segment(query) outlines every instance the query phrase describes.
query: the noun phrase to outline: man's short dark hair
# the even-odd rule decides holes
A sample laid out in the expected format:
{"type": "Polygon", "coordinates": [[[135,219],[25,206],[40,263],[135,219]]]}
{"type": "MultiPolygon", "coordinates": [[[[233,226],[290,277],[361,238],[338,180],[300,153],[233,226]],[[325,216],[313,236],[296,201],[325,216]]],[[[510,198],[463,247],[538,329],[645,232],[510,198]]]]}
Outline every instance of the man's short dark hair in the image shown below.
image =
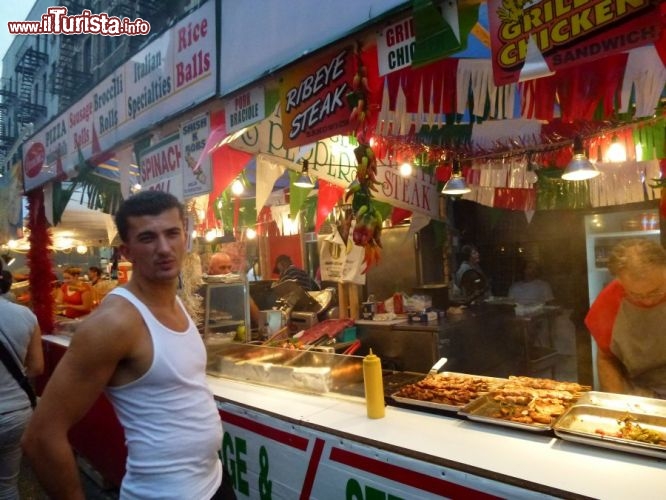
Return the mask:
{"type": "Polygon", "coordinates": [[[94,266],[90,266],[88,270],[89,272],[92,271],[96,273],[101,276],[102,275],[102,271],[100,267],[94,266]]]}
{"type": "Polygon", "coordinates": [[[165,192],[154,190],[146,190],[133,195],[123,201],[115,216],[115,223],[122,241],[126,243],[129,230],[129,217],[148,215],[155,216],[173,208],[177,208],[179,212],[181,220],[185,219],[184,205],[173,195],[165,192]]]}
{"type": "Polygon", "coordinates": [[[0,285],[0,294],[4,294],[8,292],[11,288],[13,281],[13,276],[10,272],[6,270],[2,270],[1,274],[0,285]]]}
{"type": "Polygon", "coordinates": [[[278,269],[279,264],[285,264],[288,268],[288,266],[292,265],[292,261],[290,257],[288,255],[282,254],[276,258],[273,272],[278,275],[280,272],[279,267],[278,269]]]}
{"type": "Polygon", "coordinates": [[[470,259],[473,252],[477,248],[473,245],[469,244],[465,244],[461,249],[461,254],[462,260],[467,261],[470,259]]]}

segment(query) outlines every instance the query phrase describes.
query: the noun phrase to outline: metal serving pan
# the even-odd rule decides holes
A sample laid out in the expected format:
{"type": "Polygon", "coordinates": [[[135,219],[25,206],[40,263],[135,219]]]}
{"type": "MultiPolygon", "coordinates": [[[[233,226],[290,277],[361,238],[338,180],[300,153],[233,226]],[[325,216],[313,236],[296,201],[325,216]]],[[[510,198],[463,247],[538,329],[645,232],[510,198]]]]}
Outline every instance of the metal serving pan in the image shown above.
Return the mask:
{"type": "MultiPolygon", "coordinates": [[[[555,434],[564,440],[626,452],[666,459],[666,445],[647,443],[613,436],[622,426],[617,422],[629,413],[642,428],[648,429],[658,432],[666,439],[666,416],[642,413],[636,410],[643,407],[635,406],[635,402],[630,403],[635,409],[628,412],[626,408],[616,408],[604,407],[593,404],[583,404],[579,402],[568,409],[558,420],[553,427],[555,434]]],[[[647,400],[650,398],[638,398],[647,400]]],[[[612,402],[618,402],[614,398],[612,402]]]]}
{"type": "Polygon", "coordinates": [[[471,420],[478,421],[503,426],[516,428],[533,432],[550,432],[552,429],[552,425],[537,423],[527,423],[517,422],[496,416],[500,410],[500,403],[494,400],[492,394],[487,394],[471,402],[463,407],[458,413],[471,420]]]}
{"type": "Polygon", "coordinates": [[[666,400],[635,396],[603,392],[590,391],[583,394],[575,404],[600,406],[604,408],[626,412],[659,416],[666,418],[666,400]]]}
{"type": "MultiPolygon", "coordinates": [[[[420,407],[451,412],[457,412],[466,405],[465,403],[457,404],[450,404],[421,400],[399,396],[400,391],[396,391],[389,396],[395,401],[407,405],[420,407]]],[[[480,379],[486,381],[490,384],[490,391],[498,387],[507,382],[507,379],[483,376],[473,375],[463,373],[451,372],[443,372],[436,375],[440,377],[451,377],[473,379],[480,379]]],[[[432,372],[428,375],[434,375],[432,372]]]]}

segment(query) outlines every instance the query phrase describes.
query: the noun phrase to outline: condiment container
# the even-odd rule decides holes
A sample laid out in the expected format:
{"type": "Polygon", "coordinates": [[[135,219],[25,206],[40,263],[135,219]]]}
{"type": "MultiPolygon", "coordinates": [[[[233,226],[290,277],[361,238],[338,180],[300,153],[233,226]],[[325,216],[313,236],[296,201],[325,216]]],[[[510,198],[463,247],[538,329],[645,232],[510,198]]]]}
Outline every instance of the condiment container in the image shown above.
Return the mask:
{"type": "Polygon", "coordinates": [[[404,313],[404,309],[403,298],[402,293],[397,292],[393,294],[394,309],[394,313],[397,314],[402,314],[404,313]]]}
{"type": "Polygon", "coordinates": [[[236,334],[234,340],[242,342],[246,342],[246,327],[244,322],[242,322],[237,326],[236,330],[236,334]]]}
{"type": "Polygon", "coordinates": [[[367,414],[368,418],[376,419],[385,417],[385,407],[383,383],[381,361],[379,357],[374,354],[370,348],[369,354],[364,358],[363,363],[364,386],[365,392],[367,414]]]}

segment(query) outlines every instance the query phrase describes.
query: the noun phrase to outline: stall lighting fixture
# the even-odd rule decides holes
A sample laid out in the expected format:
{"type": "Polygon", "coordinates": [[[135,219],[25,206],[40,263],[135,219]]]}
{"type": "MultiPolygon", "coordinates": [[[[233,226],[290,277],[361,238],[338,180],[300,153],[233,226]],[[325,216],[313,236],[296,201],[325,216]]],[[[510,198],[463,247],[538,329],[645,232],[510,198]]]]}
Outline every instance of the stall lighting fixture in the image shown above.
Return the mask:
{"type": "Polygon", "coordinates": [[[617,135],[614,135],[612,139],[611,143],[607,151],[607,161],[615,163],[621,163],[627,161],[627,155],[625,146],[621,143],[617,135]]]}
{"type": "Polygon", "coordinates": [[[453,173],[451,177],[444,186],[441,192],[443,194],[451,196],[457,196],[472,192],[462,175],[461,165],[459,160],[454,160],[453,169],[453,173]]]}
{"type": "Polygon", "coordinates": [[[403,177],[408,177],[412,174],[413,168],[411,164],[407,162],[401,164],[399,168],[400,175],[403,177]]]}
{"type": "Polygon", "coordinates": [[[242,195],[245,189],[242,181],[240,178],[236,178],[233,182],[231,186],[231,190],[234,195],[238,196],[242,195]]]}
{"type": "Polygon", "coordinates": [[[314,185],[308,174],[309,164],[308,160],[304,159],[303,162],[303,166],[300,177],[294,182],[294,186],[302,188],[313,188],[314,185]]]}
{"type": "Polygon", "coordinates": [[[15,261],[15,257],[12,256],[8,253],[4,253],[6,254],[2,254],[1,258],[5,265],[8,266],[12,265],[15,261]]]}
{"type": "Polygon", "coordinates": [[[580,136],[576,136],[574,140],[573,149],[574,154],[572,159],[567,166],[561,177],[565,180],[570,181],[577,181],[590,179],[597,176],[601,173],[587,157],[580,136]]]}

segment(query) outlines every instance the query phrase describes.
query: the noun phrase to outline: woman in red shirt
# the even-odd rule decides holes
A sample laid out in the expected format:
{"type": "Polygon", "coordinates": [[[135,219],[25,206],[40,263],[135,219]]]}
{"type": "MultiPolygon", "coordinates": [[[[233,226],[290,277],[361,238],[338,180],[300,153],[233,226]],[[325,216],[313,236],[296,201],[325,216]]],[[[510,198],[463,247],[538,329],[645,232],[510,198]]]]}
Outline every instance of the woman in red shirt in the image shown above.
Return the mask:
{"type": "Polygon", "coordinates": [[[56,304],[61,314],[69,318],[76,318],[90,313],[93,305],[93,296],[91,286],[80,279],[81,269],[76,267],[68,267],[63,272],[63,277],[64,283],[58,290],[56,296],[56,304]]]}

